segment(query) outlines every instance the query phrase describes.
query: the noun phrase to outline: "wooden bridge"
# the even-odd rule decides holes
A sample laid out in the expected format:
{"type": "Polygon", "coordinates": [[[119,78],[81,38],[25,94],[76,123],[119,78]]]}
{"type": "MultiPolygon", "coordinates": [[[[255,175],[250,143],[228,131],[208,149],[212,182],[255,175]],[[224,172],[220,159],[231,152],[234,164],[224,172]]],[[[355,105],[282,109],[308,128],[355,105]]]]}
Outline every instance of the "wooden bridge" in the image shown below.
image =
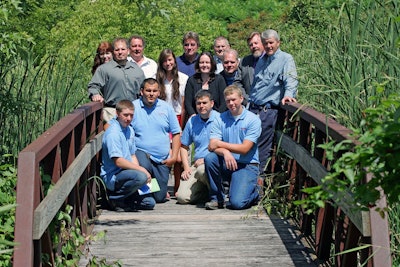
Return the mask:
{"type": "MultiPolygon", "coordinates": [[[[121,259],[123,266],[151,266],[160,265],[169,266],[181,264],[185,266],[314,266],[355,266],[366,263],[370,266],[391,266],[391,262],[387,216],[383,219],[375,211],[363,212],[354,212],[343,203],[333,206],[327,203],[325,208],[316,210],[313,214],[307,215],[299,208],[294,222],[297,227],[288,224],[284,219],[267,216],[263,210],[233,211],[229,210],[205,211],[202,207],[177,205],[173,199],[167,203],[157,205],[154,211],[146,211],[135,213],[120,213],[103,211],[99,217],[97,202],[100,189],[95,178],[99,172],[102,134],[101,103],[89,103],[77,109],[62,119],[21,152],[18,159],[17,204],[16,214],[15,241],[19,243],[14,251],[13,266],[54,266],[58,255],[62,253],[63,238],[54,239],[59,234],[55,216],[68,205],[72,207],[70,215],[72,223],[79,218],[81,231],[86,234],[92,231],[107,230],[106,243],[96,242],[89,246],[91,252],[98,258],[105,258],[109,261],[121,259]],[[355,249],[362,244],[371,244],[360,250],[355,249]],[[301,240],[307,240],[310,247],[305,247],[301,240]],[[47,178],[51,179],[51,191],[49,182],[47,178]]],[[[282,107],[286,130],[276,132],[281,147],[290,158],[285,167],[290,185],[286,198],[292,200],[303,198],[300,189],[314,183],[320,183],[332,163],[326,160],[324,150],[317,146],[331,139],[339,141],[349,138],[349,130],[314,110],[296,103],[282,107]]],[[[83,258],[80,264],[86,264],[83,258]]]]}

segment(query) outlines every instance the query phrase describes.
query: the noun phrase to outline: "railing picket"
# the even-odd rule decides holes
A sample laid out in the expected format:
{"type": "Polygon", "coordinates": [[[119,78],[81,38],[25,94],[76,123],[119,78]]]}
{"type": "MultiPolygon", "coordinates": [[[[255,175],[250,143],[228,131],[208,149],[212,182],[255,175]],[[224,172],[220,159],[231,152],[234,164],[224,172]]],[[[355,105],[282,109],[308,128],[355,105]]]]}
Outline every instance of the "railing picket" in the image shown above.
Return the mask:
{"type": "MultiPolygon", "coordinates": [[[[360,263],[360,259],[370,259],[368,264],[373,261],[373,266],[391,266],[389,230],[387,223],[387,217],[378,219],[377,212],[370,210],[369,217],[362,212],[355,212],[349,209],[346,200],[352,194],[345,194],[343,199],[339,199],[336,207],[327,205],[316,214],[315,222],[312,215],[305,214],[304,210],[300,209],[299,222],[300,229],[305,236],[311,235],[313,231],[310,225],[315,224],[315,232],[316,252],[320,260],[332,260],[331,243],[335,243],[335,253],[342,252],[348,248],[356,251],[345,256],[341,255],[335,257],[335,266],[356,266],[360,263]],[[369,254],[366,249],[357,252],[357,246],[361,246],[360,240],[371,240],[372,248],[369,254]],[[350,221],[350,217],[355,221],[350,221]],[[331,236],[335,236],[334,241],[331,236]]],[[[298,179],[299,190],[321,182],[322,174],[328,170],[333,162],[328,161],[326,157],[326,150],[317,146],[332,140],[339,142],[345,140],[351,140],[356,144],[356,140],[351,139],[351,131],[326,116],[310,108],[297,103],[291,103],[282,107],[286,112],[286,121],[295,114],[300,117],[300,126],[299,145],[311,152],[312,160],[304,151],[303,155],[299,155],[300,148],[294,148],[295,144],[288,139],[297,140],[296,132],[289,128],[285,133],[289,138],[282,138],[282,134],[278,130],[277,134],[282,140],[282,148],[302,166],[297,168],[297,174],[290,173],[290,177],[298,179]],[[310,163],[316,159],[321,165],[310,163]],[[304,167],[307,174],[302,173],[304,167]],[[308,128],[310,134],[305,134],[308,128]]],[[[292,190],[293,193],[299,192],[297,197],[301,199],[304,193],[292,190]]],[[[379,208],[385,207],[385,203],[378,203],[379,208]]],[[[288,122],[286,127],[293,126],[288,122]]],[[[338,153],[335,158],[342,156],[338,153]]],[[[381,202],[385,202],[384,195],[381,202]]]]}
{"type": "MultiPolygon", "coordinates": [[[[51,239],[47,230],[41,235],[39,239],[34,240],[33,235],[34,215],[37,208],[42,201],[46,192],[43,192],[43,187],[41,177],[41,169],[44,174],[50,175],[53,182],[57,183],[62,175],[73,162],[77,155],[88,141],[89,132],[92,139],[103,129],[102,123],[100,119],[102,104],[93,102],[87,104],[64,117],[52,127],[44,133],[36,140],[20,152],[18,160],[17,199],[15,230],[15,240],[18,244],[14,251],[13,262],[13,266],[21,267],[34,266],[46,266],[46,263],[42,262],[42,253],[48,253],[52,251],[51,239]],[[82,123],[86,124],[86,119],[89,115],[90,129],[83,129],[82,123]],[[78,128],[78,133],[74,132],[78,128]]],[[[72,194],[61,201],[73,203],[74,207],[73,219],[81,215],[81,221],[87,221],[83,216],[87,216],[87,199],[86,192],[81,198],[78,191],[72,190],[72,194]]],[[[97,149],[85,169],[95,168],[88,173],[96,173],[99,167],[99,163],[93,164],[93,158],[98,159],[97,153],[102,148],[97,143],[95,150],[97,149]]],[[[49,257],[50,266],[54,266],[54,256],[52,252],[49,257]]],[[[75,188],[79,187],[80,182],[76,182],[75,188]]],[[[87,179],[87,176],[82,176],[81,179],[87,179]]],[[[61,246],[59,245],[57,251],[60,252],[61,246]]],[[[87,152],[93,153],[92,149],[87,152]]]]}

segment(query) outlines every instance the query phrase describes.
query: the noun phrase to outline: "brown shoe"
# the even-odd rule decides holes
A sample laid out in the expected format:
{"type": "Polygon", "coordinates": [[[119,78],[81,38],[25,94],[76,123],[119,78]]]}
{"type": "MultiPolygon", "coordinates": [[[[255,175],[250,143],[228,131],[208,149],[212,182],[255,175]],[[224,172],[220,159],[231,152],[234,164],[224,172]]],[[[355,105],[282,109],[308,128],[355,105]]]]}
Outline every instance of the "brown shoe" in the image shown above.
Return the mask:
{"type": "Polygon", "coordinates": [[[222,202],[218,202],[214,200],[215,201],[212,201],[205,203],[205,206],[206,210],[212,210],[223,209],[224,207],[224,203],[222,202]]]}

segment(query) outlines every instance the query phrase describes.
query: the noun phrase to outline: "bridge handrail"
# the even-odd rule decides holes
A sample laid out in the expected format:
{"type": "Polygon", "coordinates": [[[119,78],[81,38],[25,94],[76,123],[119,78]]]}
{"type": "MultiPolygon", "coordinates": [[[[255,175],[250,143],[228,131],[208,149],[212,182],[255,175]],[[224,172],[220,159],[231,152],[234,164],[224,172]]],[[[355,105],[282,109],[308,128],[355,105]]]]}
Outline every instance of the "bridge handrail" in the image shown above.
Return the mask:
{"type": "MultiPolygon", "coordinates": [[[[391,266],[390,241],[387,213],[383,219],[373,207],[368,212],[354,211],[347,206],[345,198],[336,203],[337,208],[332,207],[328,202],[326,208],[317,210],[312,216],[305,214],[301,208],[299,224],[302,233],[306,236],[311,236],[315,242],[315,249],[318,258],[323,261],[335,257],[335,266],[355,266],[363,260],[368,262],[368,266],[391,266]],[[358,256],[356,251],[332,256],[331,244],[335,247],[335,253],[351,250],[358,247],[362,243],[371,244],[369,248],[361,251],[358,256]],[[340,219],[343,214],[345,219],[340,219]]],[[[322,179],[328,171],[329,167],[333,162],[329,162],[325,157],[325,151],[317,145],[329,142],[328,137],[338,142],[345,140],[351,140],[354,144],[358,142],[351,137],[352,131],[341,125],[330,117],[311,108],[297,103],[292,103],[282,106],[285,114],[280,113],[280,121],[284,122],[279,127],[285,131],[278,130],[276,134],[280,149],[282,149],[293,158],[286,167],[291,180],[288,199],[296,198],[301,199],[304,194],[301,190],[309,185],[311,177],[314,183],[320,184],[322,179]]],[[[381,208],[386,207],[386,201],[384,196],[376,205],[381,208]]],[[[347,197],[351,197],[351,193],[347,193],[347,197]]],[[[365,179],[371,179],[371,175],[365,179]]]]}
{"type": "Polygon", "coordinates": [[[103,127],[101,119],[102,104],[93,102],[80,107],[64,117],[19,153],[18,162],[17,193],[17,202],[15,228],[15,240],[18,244],[14,250],[13,261],[13,266],[41,266],[47,264],[42,262],[42,253],[48,253],[50,265],[54,265],[53,244],[47,227],[60,209],[62,205],[67,204],[73,207],[72,219],[80,218],[81,224],[81,229],[84,234],[88,231],[87,220],[96,215],[96,186],[94,181],[87,180],[98,173],[99,165],[99,152],[101,148],[101,139],[103,127]],[[42,179],[43,175],[49,175],[54,186],[47,195],[42,179]]]}
{"type": "MultiPolygon", "coordinates": [[[[87,232],[88,226],[83,222],[96,214],[96,189],[93,183],[87,182],[88,178],[98,174],[100,160],[99,156],[102,128],[100,103],[88,103],[63,118],[20,153],[18,161],[17,201],[15,235],[15,241],[19,243],[14,252],[14,266],[42,266],[41,253],[50,253],[50,263],[54,263],[53,246],[47,227],[62,203],[72,205],[74,209],[73,219],[79,217],[82,223],[82,232],[87,232]],[[55,185],[46,197],[41,177],[43,173],[51,176],[52,181],[55,185]],[[74,172],[71,167],[80,169],[74,172]]],[[[316,252],[319,259],[324,260],[331,258],[331,242],[335,247],[335,252],[340,252],[356,247],[360,239],[365,243],[372,244],[371,248],[362,252],[361,259],[368,259],[368,266],[391,266],[387,217],[381,218],[377,212],[371,209],[368,213],[354,216],[340,204],[338,209],[328,206],[317,211],[313,215],[317,219],[302,213],[299,224],[304,236],[313,235],[316,245],[316,252]]],[[[327,135],[338,141],[349,139],[351,131],[325,115],[296,102],[282,107],[285,112],[286,131],[278,133],[282,148],[294,158],[287,167],[291,179],[302,186],[307,186],[309,177],[321,179],[330,163],[325,159],[323,150],[316,145],[326,142],[327,135]],[[306,161],[301,159],[307,155],[306,161]]],[[[336,266],[356,266],[355,262],[361,258],[353,252],[335,256],[336,266]]],[[[293,184],[291,191],[293,197],[296,189],[293,184]]],[[[296,195],[301,196],[300,190],[296,195]]],[[[383,198],[381,205],[385,205],[383,198]]]]}

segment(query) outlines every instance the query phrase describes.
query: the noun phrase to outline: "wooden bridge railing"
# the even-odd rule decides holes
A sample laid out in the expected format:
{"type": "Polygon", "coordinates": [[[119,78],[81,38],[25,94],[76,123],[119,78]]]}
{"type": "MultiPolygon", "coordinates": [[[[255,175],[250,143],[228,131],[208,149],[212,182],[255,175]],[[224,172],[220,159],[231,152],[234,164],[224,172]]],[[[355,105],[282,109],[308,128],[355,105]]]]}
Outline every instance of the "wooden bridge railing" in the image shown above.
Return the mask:
{"type": "Polygon", "coordinates": [[[81,224],[81,230],[83,234],[89,230],[86,221],[96,215],[96,186],[94,180],[88,179],[97,174],[99,169],[101,142],[103,131],[101,116],[102,103],[89,103],[78,108],[73,112],[64,117],[32,143],[20,152],[18,160],[17,201],[15,231],[15,240],[18,244],[15,249],[13,259],[13,266],[21,267],[54,265],[55,256],[54,251],[60,252],[61,244],[54,244],[50,235],[49,225],[57,213],[68,205],[72,206],[72,222],[79,217],[81,224]],[[44,183],[43,176],[50,176],[53,186],[46,196],[46,190],[49,185],[44,183]],[[41,262],[44,254],[48,254],[48,262],[41,262]]]}
{"type": "MultiPolygon", "coordinates": [[[[18,161],[17,201],[15,235],[15,241],[19,243],[14,252],[13,265],[19,267],[47,265],[42,260],[42,254],[49,254],[49,264],[54,265],[54,245],[59,253],[60,246],[52,243],[48,226],[56,214],[67,204],[73,207],[72,219],[79,218],[81,222],[82,232],[86,233],[89,229],[86,221],[96,215],[96,187],[93,180],[87,179],[98,174],[99,169],[102,132],[101,111],[102,106],[98,103],[88,103],[62,119],[21,152],[18,161]],[[46,196],[46,186],[42,179],[44,175],[49,175],[54,186],[46,196]]],[[[321,261],[327,261],[332,257],[332,253],[338,253],[358,246],[360,242],[372,244],[371,248],[358,253],[354,252],[335,256],[335,266],[357,266],[357,262],[368,260],[368,266],[382,267],[391,266],[387,217],[383,219],[373,210],[363,213],[350,211],[344,203],[338,203],[339,209],[329,205],[311,215],[301,214],[299,224],[303,234],[314,239],[316,254],[321,261]]],[[[348,139],[350,131],[322,114],[298,104],[291,104],[283,107],[286,117],[286,132],[278,131],[277,135],[282,149],[293,158],[287,166],[292,185],[290,198],[303,197],[300,188],[305,187],[312,181],[319,183],[326,173],[329,166],[323,150],[316,145],[327,142],[327,136],[338,141],[348,139]]]]}
{"type": "MultiPolygon", "coordinates": [[[[380,267],[391,266],[390,242],[387,215],[383,218],[372,208],[367,212],[355,211],[349,208],[344,199],[334,205],[326,204],[324,208],[318,210],[309,216],[300,209],[298,222],[300,229],[304,236],[311,238],[314,244],[316,254],[320,262],[334,262],[334,266],[359,266],[365,262],[370,266],[380,267]],[[363,244],[371,244],[369,248],[363,250],[340,254],[361,246],[363,244]]],[[[308,107],[293,103],[282,107],[284,111],[280,116],[280,122],[285,122],[277,132],[276,136],[279,144],[277,149],[282,149],[292,158],[285,167],[289,177],[290,185],[288,197],[291,201],[305,197],[300,189],[313,185],[320,184],[333,162],[329,162],[325,156],[325,151],[317,145],[328,143],[330,139],[339,142],[347,139],[355,141],[350,137],[351,131],[328,117],[308,107]]],[[[384,197],[377,206],[386,207],[386,201],[384,197]]],[[[348,197],[352,197],[349,192],[348,197]]]]}

